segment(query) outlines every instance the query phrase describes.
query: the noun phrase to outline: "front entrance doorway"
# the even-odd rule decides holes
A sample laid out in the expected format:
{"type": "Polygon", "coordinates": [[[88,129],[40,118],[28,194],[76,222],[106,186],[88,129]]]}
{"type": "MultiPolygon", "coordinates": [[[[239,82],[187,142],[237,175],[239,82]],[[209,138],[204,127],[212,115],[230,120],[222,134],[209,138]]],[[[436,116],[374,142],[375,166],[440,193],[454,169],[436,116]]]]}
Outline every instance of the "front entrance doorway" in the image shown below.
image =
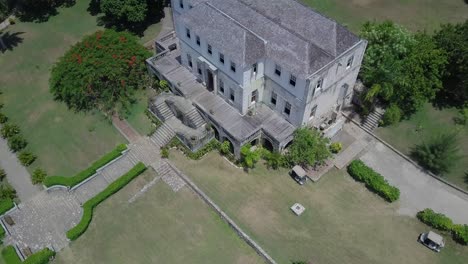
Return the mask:
{"type": "Polygon", "coordinates": [[[208,91],[212,92],[214,89],[214,80],[213,73],[209,70],[207,70],[207,83],[206,81],[208,91]]]}

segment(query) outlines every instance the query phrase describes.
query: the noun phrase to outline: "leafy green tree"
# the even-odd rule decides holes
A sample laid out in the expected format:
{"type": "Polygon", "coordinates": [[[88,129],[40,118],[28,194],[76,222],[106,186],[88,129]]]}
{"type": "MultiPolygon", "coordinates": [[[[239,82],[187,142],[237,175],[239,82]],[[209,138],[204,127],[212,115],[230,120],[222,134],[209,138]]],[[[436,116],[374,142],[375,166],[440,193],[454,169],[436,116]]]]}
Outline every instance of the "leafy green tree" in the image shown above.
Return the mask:
{"type": "Polygon", "coordinates": [[[121,116],[128,111],[129,107],[135,100],[134,94],[136,90],[145,87],[146,72],[145,61],[152,54],[139,43],[138,38],[128,32],[117,32],[113,30],[107,30],[94,33],[73,46],[53,67],[50,82],[50,89],[56,100],[64,101],[72,109],[78,111],[85,111],[97,108],[108,113],[118,112],[121,116]]]}
{"type": "Polygon", "coordinates": [[[39,168],[38,168],[34,170],[32,176],[32,180],[33,184],[35,184],[42,183],[47,176],[47,173],[43,170],[39,168]]]}
{"type": "Polygon", "coordinates": [[[391,104],[386,110],[382,118],[382,125],[386,126],[398,123],[401,120],[402,116],[402,112],[400,108],[395,104],[391,104]]]}
{"type": "Polygon", "coordinates": [[[0,20],[2,21],[7,17],[10,10],[9,11],[8,1],[6,0],[0,0],[0,20]]]}
{"type": "Polygon", "coordinates": [[[434,38],[439,48],[444,50],[448,55],[448,62],[443,80],[444,84],[444,88],[439,95],[438,102],[442,104],[447,104],[457,106],[463,106],[468,100],[468,19],[464,23],[456,24],[450,24],[442,25],[441,29],[435,34],[434,38]]]}
{"type": "Polygon", "coordinates": [[[412,149],[411,154],[416,160],[420,165],[436,174],[441,174],[449,172],[454,165],[461,157],[459,153],[459,147],[456,133],[450,134],[442,134],[435,137],[428,142],[425,142],[419,145],[417,145],[412,149]]]}
{"type": "Polygon", "coordinates": [[[412,34],[403,28],[391,22],[368,22],[362,27],[361,36],[369,41],[368,46],[364,59],[360,75],[366,86],[371,88],[366,93],[364,100],[367,104],[371,104],[377,98],[388,104],[394,104],[401,109],[403,115],[408,116],[421,107],[423,103],[433,99],[442,86],[441,80],[447,60],[445,52],[438,47],[429,35],[422,33],[412,34]]]}
{"type": "Polygon", "coordinates": [[[313,130],[306,128],[298,128],[294,133],[294,138],[292,143],[289,149],[287,156],[288,161],[293,165],[298,164],[302,166],[315,166],[321,163],[331,156],[328,146],[329,140],[321,136],[317,130],[313,130]]]}
{"type": "Polygon", "coordinates": [[[18,9],[17,15],[24,21],[32,21],[43,22],[48,20],[52,16],[58,13],[57,9],[63,6],[67,7],[75,5],[75,0],[12,0],[9,6],[16,5],[18,9]]]}
{"type": "Polygon", "coordinates": [[[253,147],[249,144],[245,144],[247,145],[242,146],[240,151],[241,155],[241,162],[244,167],[248,169],[250,168],[254,168],[256,163],[257,163],[260,158],[260,152],[258,149],[254,150],[251,150],[251,147],[253,147]]]}
{"type": "Polygon", "coordinates": [[[132,23],[143,22],[146,18],[148,10],[147,0],[101,0],[100,5],[101,11],[105,13],[106,16],[114,18],[120,21],[128,22],[132,23]]]}

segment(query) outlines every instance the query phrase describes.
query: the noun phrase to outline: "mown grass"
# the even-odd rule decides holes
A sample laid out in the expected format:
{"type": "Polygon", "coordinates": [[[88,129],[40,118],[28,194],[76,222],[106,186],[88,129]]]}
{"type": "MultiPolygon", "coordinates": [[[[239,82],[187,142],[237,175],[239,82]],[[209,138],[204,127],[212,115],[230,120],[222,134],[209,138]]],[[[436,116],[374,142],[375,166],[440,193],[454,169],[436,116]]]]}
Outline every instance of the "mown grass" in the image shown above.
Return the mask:
{"type": "MultiPolygon", "coordinates": [[[[87,167],[104,153],[108,152],[117,144],[126,142],[105,116],[96,111],[88,113],[78,113],[68,110],[65,104],[54,101],[49,91],[48,81],[52,65],[70,46],[78,41],[85,35],[92,33],[101,28],[97,25],[96,17],[91,16],[87,11],[89,0],[78,0],[74,7],[59,9],[59,14],[50,18],[46,23],[26,23],[20,22],[8,28],[5,32],[12,34],[17,34],[17,46],[0,55],[0,86],[3,93],[2,99],[5,104],[3,111],[11,121],[19,125],[24,135],[29,143],[27,149],[39,156],[36,162],[29,168],[31,171],[38,167],[45,169],[49,175],[72,175],[81,169],[87,167]]],[[[142,104],[138,100],[138,105],[133,108],[137,109],[131,114],[129,118],[142,119],[140,127],[150,126],[150,122],[144,125],[144,113],[138,110],[142,104]]],[[[156,34],[160,27],[154,24],[147,30],[146,39],[152,34],[156,34]]]]}
{"type": "Polygon", "coordinates": [[[128,185],[96,208],[92,221],[87,231],[77,240],[58,254],[55,264],[68,263],[80,264],[97,263],[103,264],[152,263],[234,263],[243,264],[264,263],[249,246],[244,243],[205,203],[186,187],[175,193],[161,180],[133,202],[129,203],[130,199],[155,177],[155,172],[149,169],[128,185]]]}
{"type": "Polygon", "coordinates": [[[280,263],[289,263],[293,260],[302,260],[314,263],[443,263],[464,263],[468,257],[468,248],[454,243],[450,237],[445,237],[446,247],[440,254],[435,254],[416,241],[419,233],[431,229],[414,218],[397,214],[398,203],[389,204],[379,197],[365,189],[360,183],[356,182],[344,171],[332,170],[317,183],[309,183],[302,187],[289,177],[287,170],[272,171],[261,165],[247,173],[234,167],[216,153],[210,153],[199,161],[188,160],[179,152],[172,151],[171,158],[176,166],[184,172],[255,240],[280,263]],[[298,217],[291,212],[290,207],[297,202],[306,207],[304,214],[298,217]]]}
{"type": "Polygon", "coordinates": [[[440,23],[457,22],[461,22],[468,19],[468,6],[464,0],[367,0],[351,0],[347,1],[339,0],[301,0],[304,4],[308,5],[347,26],[354,32],[358,32],[362,24],[367,21],[372,20],[380,21],[387,20],[392,20],[414,31],[419,30],[426,30],[431,32],[439,27],[440,23]]]}

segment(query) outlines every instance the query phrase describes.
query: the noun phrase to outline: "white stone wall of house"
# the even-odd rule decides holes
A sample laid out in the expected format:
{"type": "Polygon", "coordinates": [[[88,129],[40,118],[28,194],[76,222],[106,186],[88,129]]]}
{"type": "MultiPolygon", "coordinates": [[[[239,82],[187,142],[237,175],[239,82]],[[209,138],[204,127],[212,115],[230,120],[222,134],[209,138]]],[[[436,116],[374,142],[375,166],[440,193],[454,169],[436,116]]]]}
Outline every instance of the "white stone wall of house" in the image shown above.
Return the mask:
{"type": "Polygon", "coordinates": [[[325,119],[329,117],[330,114],[340,106],[349,104],[352,97],[353,89],[355,83],[360,69],[365,49],[367,43],[363,41],[351,50],[343,55],[332,64],[320,71],[311,78],[310,83],[309,93],[307,97],[306,107],[302,119],[302,123],[310,125],[317,126],[325,119]],[[350,58],[353,58],[351,66],[348,69],[347,65],[350,58]],[[322,84],[320,89],[316,88],[319,80],[322,80],[322,84]],[[312,116],[311,114],[314,109],[314,113],[312,116]]]}

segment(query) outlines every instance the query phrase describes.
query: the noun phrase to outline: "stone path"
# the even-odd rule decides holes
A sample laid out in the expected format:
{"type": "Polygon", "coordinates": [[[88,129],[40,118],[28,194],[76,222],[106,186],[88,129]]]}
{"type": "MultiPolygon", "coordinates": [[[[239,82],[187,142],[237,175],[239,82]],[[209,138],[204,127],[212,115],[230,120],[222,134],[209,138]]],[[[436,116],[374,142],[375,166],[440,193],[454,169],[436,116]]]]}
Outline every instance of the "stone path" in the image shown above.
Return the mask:
{"type": "Polygon", "coordinates": [[[356,139],[351,145],[346,148],[334,158],[333,162],[335,166],[339,169],[341,169],[348,165],[358,154],[365,150],[365,149],[373,139],[371,136],[366,133],[363,133],[362,129],[352,123],[348,123],[344,126],[343,130],[350,135],[356,139]]]}
{"type": "Polygon", "coordinates": [[[162,173],[134,196],[134,201],[161,178],[166,183],[176,192],[186,184],[165,166],[162,166],[160,155],[160,147],[169,141],[175,134],[162,125],[156,132],[158,136],[156,140],[141,136],[124,121],[119,120],[114,123],[126,138],[129,138],[131,142],[128,146],[128,151],[119,158],[102,168],[92,177],[70,190],[60,187],[52,188],[48,190],[38,191],[34,197],[19,205],[18,209],[7,214],[15,220],[15,225],[4,224],[7,230],[7,235],[5,239],[5,244],[13,244],[18,246],[21,251],[28,247],[34,252],[45,247],[50,247],[57,251],[68,245],[68,241],[65,232],[78,223],[82,214],[82,204],[102,191],[111,183],[128,171],[140,161],[162,173]]]}
{"type": "Polygon", "coordinates": [[[131,143],[140,140],[141,136],[126,120],[121,120],[118,116],[114,115],[112,118],[112,121],[114,125],[125,138],[131,143]]]}
{"type": "Polygon", "coordinates": [[[26,201],[30,199],[36,195],[40,192],[40,187],[33,185],[31,181],[31,177],[29,173],[24,166],[20,163],[15,154],[11,152],[7,144],[6,140],[0,137],[0,164],[7,174],[7,180],[13,187],[17,192],[18,198],[22,201],[26,201]]]}

